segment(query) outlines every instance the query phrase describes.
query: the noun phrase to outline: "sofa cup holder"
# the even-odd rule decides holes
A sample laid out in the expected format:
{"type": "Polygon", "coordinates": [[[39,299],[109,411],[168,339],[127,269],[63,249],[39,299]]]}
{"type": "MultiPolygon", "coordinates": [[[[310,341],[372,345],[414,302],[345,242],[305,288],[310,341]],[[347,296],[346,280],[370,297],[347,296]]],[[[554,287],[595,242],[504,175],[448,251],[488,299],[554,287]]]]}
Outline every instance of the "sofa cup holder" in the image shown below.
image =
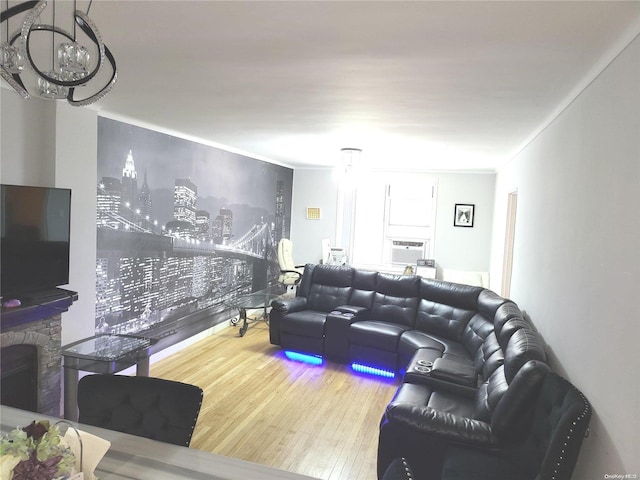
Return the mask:
{"type": "Polygon", "coordinates": [[[431,371],[431,367],[426,366],[417,364],[414,368],[415,371],[421,373],[425,374],[429,374],[431,371]]]}

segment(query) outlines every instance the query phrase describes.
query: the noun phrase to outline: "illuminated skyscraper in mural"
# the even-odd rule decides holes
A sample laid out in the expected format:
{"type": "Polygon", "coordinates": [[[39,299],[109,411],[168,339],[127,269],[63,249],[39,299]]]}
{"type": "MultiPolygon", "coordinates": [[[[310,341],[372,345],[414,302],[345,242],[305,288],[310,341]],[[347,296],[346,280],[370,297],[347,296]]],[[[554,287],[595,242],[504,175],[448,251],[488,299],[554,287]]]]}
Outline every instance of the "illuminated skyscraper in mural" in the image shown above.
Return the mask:
{"type": "Polygon", "coordinates": [[[137,207],[138,201],[138,196],[137,175],[132,150],[129,150],[122,173],[122,191],[120,213],[125,219],[133,220],[134,212],[137,207]]]}
{"type": "Polygon", "coordinates": [[[211,237],[211,233],[210,216],[209,212],[202,210],[197,210],[196,213],[196,219],[197,235],[198,239],[208,241],[211,237]]]}
{"type": "Polygon", "coordinates": [[[232,210],[223,208],[219,210],[219,214],[216,218],[214,226],[214,237],[217,242],[225,244],[228,244],[233,234],[232,232],[233,222],[233,214],[232,210]]]}
{"type": "Polygon", "coordinates": [[[196,227],[196,213],[197,187],[188,179],[176,179],[174,189],[174,219],[178,221],[182,221],[190,223],[192,226],[196,227]]]}
{"type": "Polygon", "coordinates": [[[139,210],[140,218],[143,220],[150,221],[152,218],[152,202],[150,190],[147,181],[147,172],[145,168],[144,180],[140,190],[138,197],[138,203],[137,207],[139,210]]]}
{"type": "Polygon", "coordinates": [[[286,232],[285,210],[284,203],[284,183],[282,180],[278,180],[276,184],[276,197],[275,220],[275,240],[278,241],[282,238],[288,238],[288,232],[286,232]]]}
{"type": "Polygon", "coordinates": [[[103,177],[98,185],[97,192],[97,223],[99,227],[106,227],[115,229],[119,228],[120,224],[118,217],[121,202],[122,192],[122,184],[117,178],[109,177],[103,177]]]}

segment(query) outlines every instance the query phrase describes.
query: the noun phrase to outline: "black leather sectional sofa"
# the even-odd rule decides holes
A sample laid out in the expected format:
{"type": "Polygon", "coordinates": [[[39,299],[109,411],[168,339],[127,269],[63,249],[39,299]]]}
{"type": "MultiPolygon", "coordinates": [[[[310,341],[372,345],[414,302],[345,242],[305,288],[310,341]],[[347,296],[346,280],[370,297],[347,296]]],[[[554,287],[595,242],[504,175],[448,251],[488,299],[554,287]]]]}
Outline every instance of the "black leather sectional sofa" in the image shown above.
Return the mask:
{"type": "Polygon", "coordinates": [[[392,370],[403,376],[403,381],[383,415],[380,427],[378,458],[379,477],[396,457],[406,457],[419,479],[431,480],[440,479],[446,450],[453,445],[490,450],[497,450],[525,435],[530,428],[531,414],[541,384],[548,370],[543,344],[516,304],[487,289],[412,276],[399,276],[344,267],[308,264],[295,298],[272,301],[269,326],[270,342],[288,349],[322,356],[329,360],[342,363],[356,362],[377,368],[392,370]]]}

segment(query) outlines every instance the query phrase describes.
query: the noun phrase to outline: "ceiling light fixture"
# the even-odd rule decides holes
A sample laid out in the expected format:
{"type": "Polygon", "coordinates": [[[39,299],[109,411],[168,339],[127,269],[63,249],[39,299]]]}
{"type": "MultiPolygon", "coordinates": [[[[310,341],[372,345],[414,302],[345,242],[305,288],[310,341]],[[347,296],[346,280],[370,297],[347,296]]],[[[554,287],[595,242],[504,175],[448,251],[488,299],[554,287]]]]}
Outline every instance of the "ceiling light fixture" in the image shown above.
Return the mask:
{"type": "Polygon", "coordinates": [[[73,106],[85,106],[98,101],[110,92],[117,80],[117,72],[115,58],[105,45],[95,24],[88,16],[92,1],[90,0],[86,13],[76,9],[76,0],[73,1],[73,32],[70,33],[56,25],[56,3],[52,1],[51,24],[40,23],[40,18],[47,6],[47,0],[29,0],[9,8],[9,0],[6,0],[6,10],[1,11],[0,22],[6,31],[5,40],[0,47],[0,76],[19,94],[26,100],[32,95],[29,90],[36,91],[39,97],[51,99],[66,99],[73,106]],[[20,29],[10,35],[9,21],[11,18],[25,12],[20,29]],[[75,98],[75,88],[87,86],[92,83],[92,94],[82,99],[75,98]],[[96,77],[106,62],[110,65],[111,71],[100,77],[104,83],[98,83],[96,77]],[[78,26],[89,41],[89,46],[81,45],[78,40],[78,26]],[[36,64],[36,53],[40,53],[38,60],[42,66],[42,58],[50,59],[51,67],[46,69],[36,64]],[[46,37],[38,32],[50,33],[51,37],[46,37]],[[56,40],[61,42],[56,48],[56,40]],[[51,38],[50,44],[45,38],[51,38]],[[25,64],[31,68],[25,70],[25,64]]]}
{"type": "Polygon", "coordinates": [[[362,150],[358,148],[341,148],[342,161],[343,165],[346,169],[354,168],[353,167],[358,165],[360,161],[360,157],[362,152],[362,150]]]}

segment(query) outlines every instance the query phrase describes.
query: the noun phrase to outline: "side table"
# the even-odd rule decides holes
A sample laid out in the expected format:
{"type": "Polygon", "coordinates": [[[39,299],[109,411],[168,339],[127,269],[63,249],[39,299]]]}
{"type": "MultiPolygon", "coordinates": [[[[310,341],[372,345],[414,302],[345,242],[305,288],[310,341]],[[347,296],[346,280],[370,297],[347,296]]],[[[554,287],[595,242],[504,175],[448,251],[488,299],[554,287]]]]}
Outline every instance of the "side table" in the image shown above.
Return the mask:
{"type": "Polygon", "coordinates": [[[62,351],[64,371],[64,418],[76,422],[78,418],[77,395],[77,388],[80,370],[94,373],[107,374],[113,374],[135,365],[137,376],[149,376],[149,356],[150,346],[157,341],[153,339],[137,336],[108,334],[109,335],[98,335],[77,341],[62,347],[62,351]]]}
{"type": "Polygon", "coordinates": [[[225,301],[225,305],[230,308],[238,310],[239,316],[230,322],[234,325],[242,322],[239,332],[240,337],[244,336],[250,324],[260,321],[268,323],[268,309],[272,301],[281,297],[281,293],[273,293],[267,289],[264,290],[238,296],[225,301]],[[251,321],[247,316],[247,311],[252,309],[263,309],[262,317],[251,321]]]}

